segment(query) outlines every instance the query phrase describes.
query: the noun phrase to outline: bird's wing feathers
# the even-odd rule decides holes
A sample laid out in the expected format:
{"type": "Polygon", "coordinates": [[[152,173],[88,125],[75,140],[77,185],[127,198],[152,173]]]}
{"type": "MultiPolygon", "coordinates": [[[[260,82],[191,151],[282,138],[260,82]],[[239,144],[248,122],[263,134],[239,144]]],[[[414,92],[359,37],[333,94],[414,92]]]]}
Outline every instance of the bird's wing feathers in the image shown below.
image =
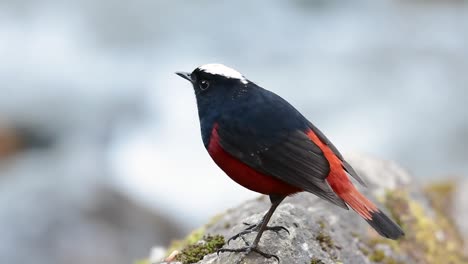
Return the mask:
{"type": "Polygon", "coordinates": [[[310,122],[308,122],[308,124],[309,128],[313,131],[322,142],[328,146],[337,157],[341,160],[343,165],[343,169],[363,186],[367,187],[366,183],[364,181],[356,172],[348,162],[346,162],[341,154],[337,149],[323,133],[310,122]]]}
{"type": "MultiPolygon", "coordinates": [[[[322,151],[313,141],[309,139],[305,132],[300,129],[292,129],[284,124],[278,123],[278,119],[271,123],[276,124],[276,128],[270,127],[267,129],[257,122],[263,123],[266,119],[276,117],[271,115],[265,116],[258,119],[255,126],[248,122],[249,118],[233,119],[226,120],[220,119],[218,123],[217,130],[219,137],[219,143],[224,150],[233,156],[261,173],[274,177],[294,186],[301,188],[346,209],[347,207],[343,200],[336,195],[325,180],[329,172],[329,164],[322,151]]],[[[266,123],[271,124],[268,119],[266,123]]]]}

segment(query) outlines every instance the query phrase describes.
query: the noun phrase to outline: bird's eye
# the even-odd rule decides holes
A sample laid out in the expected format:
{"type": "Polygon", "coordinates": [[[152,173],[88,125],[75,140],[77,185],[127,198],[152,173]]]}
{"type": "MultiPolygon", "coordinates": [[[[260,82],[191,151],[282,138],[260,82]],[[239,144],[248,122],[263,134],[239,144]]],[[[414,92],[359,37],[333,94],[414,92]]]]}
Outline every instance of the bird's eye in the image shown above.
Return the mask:
{"type": "Polygon", "coordinates": [[[199,85],[199,86],[201,90],[205,90],[209,88],[210,84],[207,80],[202,80],[199,85]]]}

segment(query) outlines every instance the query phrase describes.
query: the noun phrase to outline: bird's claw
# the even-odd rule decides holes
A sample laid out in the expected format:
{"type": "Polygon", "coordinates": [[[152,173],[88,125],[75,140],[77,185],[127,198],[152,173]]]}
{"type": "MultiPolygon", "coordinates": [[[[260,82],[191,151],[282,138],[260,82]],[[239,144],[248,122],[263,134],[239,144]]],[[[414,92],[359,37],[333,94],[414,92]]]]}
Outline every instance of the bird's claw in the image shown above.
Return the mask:
{"type": "Polygon", "coordinates": [[[244,230],[228,239],[227,243],[229,246],[230,241],[238,239],[240,237],[245,241],[244,235],[255,231],[251,230],[244,230]]]}
{"type": "Polygon", "coordinates": [[[245,225],[249,226],[245,229],[248,230],[246,229],[251,229],[257,226],[261,225],[262,222],[261,222],[257,224],[250,224],[246,222],[241,223],[244,225],[245,225]]]}
{"type": "Polygon", "coordinates": [[[246,246],[250,246],[250,243],[246,240],[244,236],[241,236],[241,238],[244,242],[246,246]]]}
{"type": "Polygon", "coordinates": [[[265,230],[273,231],[274,232],[278,234],[281,230],[285,231],[289,236],[290,234],[290,233],[288,229],[282,226],[275,226],[269,227],[267,226],[265,230]]]}
{"type": "MultiPolygon", "coordinates": [[[[241,238],[246,242],[244,238],[244,235],[254,232],[257,232],[261,225],[261,221],[259,224],[253,224],[243,223],[243,224],[248,226],[247,228],[235,235],[229,238],[227,242],[228,246],[232,240],[237,240],[235,239],[241,238]]],[[[276,233],[277,235],[282,230],[286,232],[290,235],[290,233],[288,229],[282,226],[267,226],[264,231],[272,231],[276,233]]],[[[248,243],[245,244],[248,245],[248,243]]]]}
{"type": "Polygon", "coordinates": [[[218,257],[220,252],[221,253],[228,252],[245,253],[247,256],[250,252],[254,252],[264,257],[269,259],[272,258],[276,259],[277,262],[280,263],[280,260],[278,256],[271,254],[269,254],[259,250],[255,245],[255,247],[251,246],[245,246],[247,247],[243,247],[235,249],[226,248],[222,248],[217,251],[218,257]]]}

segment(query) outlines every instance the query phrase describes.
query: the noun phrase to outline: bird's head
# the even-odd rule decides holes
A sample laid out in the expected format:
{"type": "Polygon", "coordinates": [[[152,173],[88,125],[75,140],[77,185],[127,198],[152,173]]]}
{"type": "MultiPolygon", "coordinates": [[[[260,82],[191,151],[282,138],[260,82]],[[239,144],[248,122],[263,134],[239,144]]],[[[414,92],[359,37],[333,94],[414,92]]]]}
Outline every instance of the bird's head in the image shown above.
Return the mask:
{"type": "Polygon", "coordinates": [[[249,82],[242,74],[237,71],[222,64],[205,64],[197,68],[190,73],[184,72],[176,72],[176,74],[192,83],[197,99],[198,107],[209,106],[216,106],[223,103],[227,97],[231,98],[239,92],[245,90],[249,82]]]}
{"type": "Polygon", "coordinates": [[[189,81],[192,83],[195,90],[195,93],[199,94],[208,93],[211,91],[219,89],[228,88],[235,85],[244,86],[248,83],[248,80],[239,72],[222,64],[216,64],[207,64],[200,66],[194,70],[190,73],[184,72],[176,72],[176,74],[189,81]]]}

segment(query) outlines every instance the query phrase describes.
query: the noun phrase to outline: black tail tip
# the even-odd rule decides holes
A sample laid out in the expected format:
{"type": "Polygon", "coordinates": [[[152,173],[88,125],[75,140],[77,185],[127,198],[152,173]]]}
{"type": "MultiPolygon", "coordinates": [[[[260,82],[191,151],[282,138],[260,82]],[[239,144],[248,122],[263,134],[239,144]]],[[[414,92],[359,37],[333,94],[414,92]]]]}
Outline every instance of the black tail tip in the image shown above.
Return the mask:
{"type": "Polygon", "coordinates": [[[404,236],[405,235],[401,227],[391,220],[389,217],[379,210],[376,212],[372,212],[371,216],[373,217],[369,220],[365,220],[382,236],[391,239],[395,240],[400,238],[404,236]]]}

